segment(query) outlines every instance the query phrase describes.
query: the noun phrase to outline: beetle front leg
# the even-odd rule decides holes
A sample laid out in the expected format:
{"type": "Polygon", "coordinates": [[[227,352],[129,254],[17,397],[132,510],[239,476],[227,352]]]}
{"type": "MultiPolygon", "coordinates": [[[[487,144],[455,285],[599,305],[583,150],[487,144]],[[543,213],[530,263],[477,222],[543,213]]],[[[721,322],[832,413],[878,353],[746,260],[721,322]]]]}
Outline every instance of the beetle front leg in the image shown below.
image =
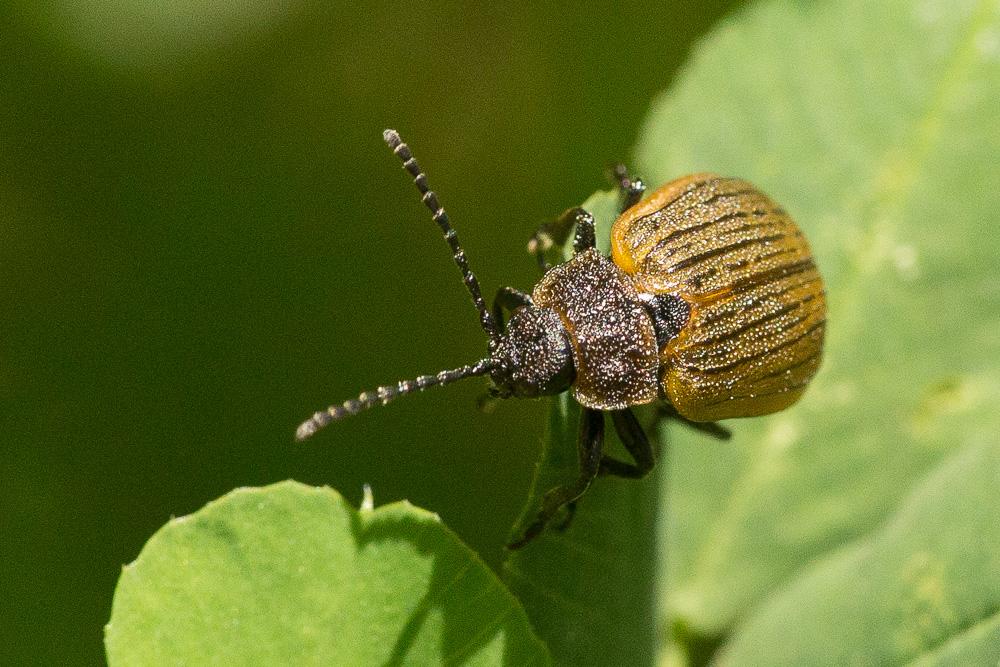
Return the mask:
{"type": "Polygon", "coordinates": [[[499,289],[494,299],[492,308],[495,321],[499,330],[503,331],[504,320],[503,314],[505,310],[511,313],[516,309],[520,307],[534,305],[530,296],[512,287],[506,286],[499,289]]]}
{"type": "Polygon", "coordinates": [[[604,417],[603,412],[586,408],[581,412],[578,448],[580,471],[577,480],[571,484],[557,487],[544,494],[542,506],[536,518],[527,528],[520,538],[508,544],[507,548],[511,550],[520,549],[540,534],[546,525],[562,507],[572,504],[585,493],[598,473],[601,465],[604,430],[604,417]]]}
{"type": "Polygon", "coordinates": [[[574,247],[575,253],[595,246],[594,222],[591,214],[578,206],[567,210],[554,221],[542,224],[528,242],[528,252],[536,256],[540,269],[545,273],[551,266],[546,258],[546,254],[551,248],[564,245],[568,238],[571,231],[575,228],[574,247]]]}
{"type": "Polygon", "coordinates": [[[529,240],[527,246],[528,253],[534,255],[538,264],[540,271],[547,272],[551,266],[545,254],[552,248],[563,245],[568,237],[571,225],[561,217],[554,221],[542,223],[529,240]]]}

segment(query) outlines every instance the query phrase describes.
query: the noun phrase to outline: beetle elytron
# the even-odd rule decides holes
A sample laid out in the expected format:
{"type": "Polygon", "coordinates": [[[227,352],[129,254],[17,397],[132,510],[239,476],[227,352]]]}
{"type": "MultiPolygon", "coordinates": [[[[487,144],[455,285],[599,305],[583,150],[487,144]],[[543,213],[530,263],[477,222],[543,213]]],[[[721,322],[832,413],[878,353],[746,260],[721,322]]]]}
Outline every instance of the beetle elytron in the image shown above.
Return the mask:
{"type": "Polygon", "coordinates": [[[787,213],[747,181],[699,173],[671,181],[643,200],[644,186],[619,167],[615,175],[625,197],[622,212],[611,229],[611,258],[597,251],[593,216],[575,207],[538,231],[528,244],[545,273],[529,295],[507,286],[498,291],[492,309],[488,309],[449,219],[408,147],[394,130],[385,130],[384,139],[409,172],[452,251],[488,339],[488,357],[469,365],[379,388],[315,414],[297,429],[297,440],[306,439],[328,423],[406,394],[474,376],[490,375],[492,396],[528,398],[570,391],[583,408],[578,441],[580,472],[576,482],[546,492],[536,518],[508,548],[517,549],[534,539],[564,505],[571,510],[596,476],[604,474],[640,479],[654,467],[654,452],[631,407],[658,401],[662,411],[716,435],[726,434],[716,420],[764,415],[787,407],[799,398],[820,364],[825,322],[825,299],[822,282],[805,239],[787,213]],[[633,464],[602,454],[605,413],[609,414],[633,464]],[[548,247],[565,242],[574,229],[574,258],[551,268],[544,257],[548,247]],[[504,310],[511,314],[505,327],[504,310]]]}

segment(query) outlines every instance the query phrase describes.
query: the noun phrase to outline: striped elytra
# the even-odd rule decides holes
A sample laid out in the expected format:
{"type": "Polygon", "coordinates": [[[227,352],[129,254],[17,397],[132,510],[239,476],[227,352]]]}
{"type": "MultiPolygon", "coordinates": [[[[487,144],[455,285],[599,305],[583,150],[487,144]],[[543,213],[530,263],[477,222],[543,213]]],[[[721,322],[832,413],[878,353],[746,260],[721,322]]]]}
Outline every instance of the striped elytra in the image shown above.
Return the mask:
{"type": "Polygon", "coordinates": [[[530,518],[507,547],[517,550],[536,538],[559,512],[568,513],[559,523],[564,531],[579,500],[599,475],[641,479],[655,466],[656,450],[632,407],[655,403],[654,418],[675,418],[708,435],[724,439],[731,435],[717,420],[764,415],[787,407],[799,398],[820,364],[825,324],[824,287],[802,233],[784,210],[746,181],[701,173],[675,180],[643,199],[645,186],[619,166],[614,173],[621,197],[621,214],[611,229],[611,258],[597,250],[594,216],[582,208],[571,208],[536,232],[527,245],[544,273],[530,292],[502,286],[489,307],[449,218],[410,149],[395,130],[386,130],[382,137],[408,173],[441,232],[476,310],[487,341],[487,355],[474,363],[378,387],[314,413],[297,428],[296,439],[307,439],[329,424],[406,395],[476,377],[489,377],[488,399],[533,398],[570,392],[581,408],[577,444],[580,468],[577,478],[545,492],[535,518],[530,518]],[[606,421],[614,428],[630,460],[607,454],[603,449],[606,421]],[[545,251],[565,243],[572,237],[573,258],[552,267],[545,251]]]}
{"type": "Polygon", "coordinates": [[[697,173],[668,183],[619,217],[612,228],[612,255],[616,264],[631,277],[640,293],[677,296],[691,308],[688,322],[659,350],[661,388],[667,399],[681,415],[696,422],[763,415],[780,410],[796,402],[819,367],[825,327],[825,300],[823,284],[804,236],[786,212],[763,193],[744,180],[697,173]]]}

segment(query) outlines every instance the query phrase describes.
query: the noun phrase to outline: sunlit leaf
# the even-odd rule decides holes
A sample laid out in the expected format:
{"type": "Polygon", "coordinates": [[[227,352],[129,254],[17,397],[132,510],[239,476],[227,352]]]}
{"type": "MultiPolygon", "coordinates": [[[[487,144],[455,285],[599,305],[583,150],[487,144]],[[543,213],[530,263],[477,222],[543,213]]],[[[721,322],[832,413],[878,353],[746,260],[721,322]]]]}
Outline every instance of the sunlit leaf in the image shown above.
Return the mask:
{"type": "Polygon", "coordinates": [[[523,610],[490,570],[431,514],[403,502],[357,512],[332,490],[284,482],[263,489],[238,489],[192,515],[171,521],[151,539],[135,562],[124,569],[115,596],[111,620],[106,629],[107,654],[111,665],[162,664],[366,665],[371,664],[548,664],[547,651],[531,630],[523,610]]]}
{"type": "MultiPolygon", "coordinates": [[[[922,503],[920,481],[970,442],[997,442],[1000,423],[1000,282],[996,269],[1000,246],[995,214],[1000,208],[1000,116],[995,112],[1000,81],[1000,7],[993,1],[851,2],[763,3],[723,24],[701,45],[673,88],[657,101],[638,142],[638,167],[653,184],[687,173],[708,170],[747,178],[762,187],[794,215],[809,239],[826,282],[829,305],[827,348],[823,368],[800,405],[772,417],[732,422],[734,441],[723,446],[671,429],[670,469],[666,475],[666,558],[662,609],[682,646],[679,655],[698,660],[742,620],[831,551],[880,529],[905,498],[922,503]]],[[[971,625],[988,617],[1000,603],[1000,592],[993,591],[992,605],[957,604],[952,613],[971,625]]],[[[982,577],[980,563],[970,557],[942,582],[982,577]]],[[[1000,552],[997,535],[984,535],[968,550],[1000,552]]],[[[811,627],[812,636],[836,636],[837,617],[829,617],[830,628],[811,627]]],[[[1000,517],[1000,495],[978,497],[1000,517]]],[[[900,545],[902,560],[917,558],[900,545]]]]}

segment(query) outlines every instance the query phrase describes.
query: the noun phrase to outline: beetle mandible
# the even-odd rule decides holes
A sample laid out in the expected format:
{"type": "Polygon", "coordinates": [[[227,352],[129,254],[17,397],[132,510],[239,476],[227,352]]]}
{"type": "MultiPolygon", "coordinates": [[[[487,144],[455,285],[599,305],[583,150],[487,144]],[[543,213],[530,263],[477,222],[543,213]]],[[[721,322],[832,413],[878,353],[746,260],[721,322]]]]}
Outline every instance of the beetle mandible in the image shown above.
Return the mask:
{"type": "Polygon", "coordinates": [[[632,407],[656,402],[659,411],[719,437],[729,437],[717,420],[764,415],[781,410],[796,402],[820,365],[825,325],[824,286],[804,236],[785,211],[747,181],[702,172],[669,182],[644,199],[644,185],[618,166],[614,176],[624,196],[622,210],[611,230],[611,258],[597,251],[593,216],[581,208],[572,208],[537,231],[528,244],[544,273],[530,295],[509,287],[500,288],[490,310],[447,215],[409,149],[395,130],[384,131],[384,140],[403,163],[449,245],[488,338],[488,355],[475,363],[379,388],[316,413],[299,426],[295,436],[301,441],[329,423],[406,394],[476,376],[489,375],[492,395],[498,398],[530,398],[570,391],[582,407],[578,441],[580,472],[575,482],[547,491],[536,518],[508,548],[517,549],[531,541],[564,506],[571,511],[598,474],[640,479],[654,467],[654,451],[632,407]],[[621,461],[602,453],[606,412],[633,462],[621,461]],[[573,230],[573,259],[550,267],[545,251],[567,240],[573,230]]]}

